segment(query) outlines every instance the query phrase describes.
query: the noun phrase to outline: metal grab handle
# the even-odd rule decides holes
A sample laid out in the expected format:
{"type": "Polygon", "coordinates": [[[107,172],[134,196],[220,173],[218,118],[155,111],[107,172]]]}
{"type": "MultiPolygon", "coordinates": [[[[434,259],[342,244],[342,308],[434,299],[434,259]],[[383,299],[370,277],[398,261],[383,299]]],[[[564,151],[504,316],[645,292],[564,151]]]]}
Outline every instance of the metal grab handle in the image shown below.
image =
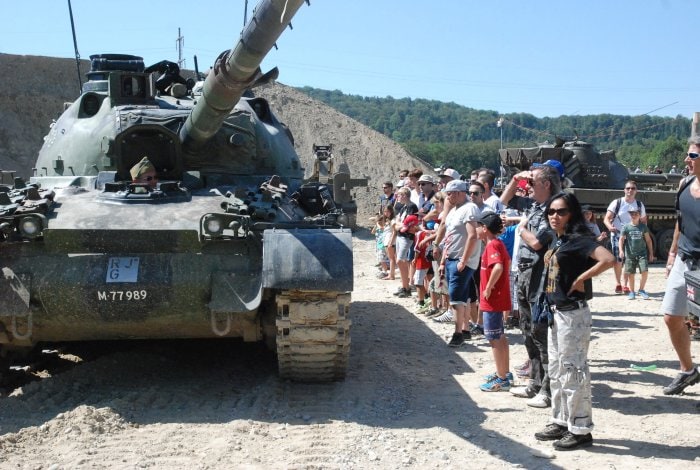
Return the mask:
{"type": "Polygon", "coordinates": [[[27,319],[27,332],[23,335],[18,332],[17,325],[17,315],[12,315],[11,330],[12,335],[15,339],[24,340],[29,340],[32,334],[33,326],[33,322],[32,318],[33,318],[31,310],[26,317],[27,319]]]}
{"type": "Polygon", "coordinates": [[[225,336],[229,334],[231,330],[231,314],[229,313],[226,314],[226,325],[224,330],[219,330],[217,326],[217,322],[216,315],[213,311],[211,314],[211,326],[213,333],[219,336],[225,336]]]}

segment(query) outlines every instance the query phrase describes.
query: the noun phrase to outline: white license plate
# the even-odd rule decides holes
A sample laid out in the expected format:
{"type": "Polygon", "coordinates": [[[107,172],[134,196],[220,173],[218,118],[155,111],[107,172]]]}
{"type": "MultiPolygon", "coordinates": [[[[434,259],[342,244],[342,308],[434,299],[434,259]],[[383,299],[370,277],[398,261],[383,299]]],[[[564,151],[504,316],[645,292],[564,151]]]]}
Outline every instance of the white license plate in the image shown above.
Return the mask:
{"type": "Polygon", "coordinates": [[[138,282],[139,257],[111,257],[108,261],[106,280],[107,283],[133,283],[138,282]]]}

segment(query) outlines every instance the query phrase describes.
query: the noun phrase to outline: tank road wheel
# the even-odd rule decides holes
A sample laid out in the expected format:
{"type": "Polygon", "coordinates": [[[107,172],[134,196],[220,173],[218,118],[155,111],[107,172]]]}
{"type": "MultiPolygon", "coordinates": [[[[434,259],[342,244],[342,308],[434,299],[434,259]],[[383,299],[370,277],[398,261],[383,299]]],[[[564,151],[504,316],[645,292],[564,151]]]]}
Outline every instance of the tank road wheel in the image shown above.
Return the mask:
{"type": "Polygon", "coordinates": [[[663,262],[668,258],[668,254],[670,250],[673,238],[674,230],[672,229],[664,229],[657,234],[655,238],[656,246],[656,252],[657,258],[663,262]]]}
{"type": "Polygon", "coordinates": [[[346,373],[349,355],[350,339],[349,331],[351,323],[347,318],[351,294],[325,291],[283,291],[276,297],[277,313],[277,335],[276,342],[280,377],[303,382],[325,382],[343,379],[346,373]]]}

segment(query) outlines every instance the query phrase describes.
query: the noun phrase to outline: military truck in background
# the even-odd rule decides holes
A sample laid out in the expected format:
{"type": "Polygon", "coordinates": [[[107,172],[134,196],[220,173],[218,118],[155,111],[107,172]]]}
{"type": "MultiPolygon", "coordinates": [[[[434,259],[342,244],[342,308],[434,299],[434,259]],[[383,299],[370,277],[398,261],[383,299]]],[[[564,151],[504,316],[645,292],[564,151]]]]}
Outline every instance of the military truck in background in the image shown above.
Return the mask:
{"type": "Polygon", "coordinates": [[[573,141],[558,140],[555,144],[546,143],[530,148],[506,148],[499,151],[504,182],[509,181],[513,174],[530,168],[533,163],[541,163],[551,159],[561,162],[565,169],[565,177],[571,181],[570,189],[582,204],[589,204],[596,213],[598,223],[604,231],[603,219],[610,203],[614,200],[624,196],[623,186],[627,180],[634,180],[637,184],[638,190],[636,198],[644,204],[648,218],[648,225],[653,237],[657,259],[666,260],[672,240],[676,220],[675,197],[682,175],[678,174],[659,174],[631,173],[624,165],[617,161],[614,150],[598,151],[593,144],[577,140],[573,141]]]}

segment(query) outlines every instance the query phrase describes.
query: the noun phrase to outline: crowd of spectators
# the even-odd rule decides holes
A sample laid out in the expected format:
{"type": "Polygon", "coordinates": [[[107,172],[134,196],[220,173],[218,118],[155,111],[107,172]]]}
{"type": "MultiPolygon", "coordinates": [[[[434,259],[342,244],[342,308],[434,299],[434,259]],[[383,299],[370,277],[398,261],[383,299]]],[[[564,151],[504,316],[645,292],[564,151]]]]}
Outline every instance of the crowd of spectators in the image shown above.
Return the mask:
{"type": "MultiPolygon", "coordinates": [[[[613,292],[626,295],[630,300],[650,298],[645,288],[649,263],[655,260],[644,205],[635,199],[636,183],[627,181],[623,197],[612,201],[601,219],[603,231],[591,206],[582,206],[567,187],[563,164],[552,159],[514,175],[498,195],[494,190],[495,173],[487,167],[472,171],[467,178],[451,167],[439,170],[436,178],[416,169],[399,173],[397,182],[384,181],[373,232],[376,238],[378,277],[383,280],[401,280],[395,295],[401,298],[415,298],[415,312],[437,322],[454,324],[454,331],[447,345],[456,348],[477,337],[485,337],[493,349],[494,372],[486,375],[480,389],[487,392],[510,391],[514,397],[525,398],[527,406],[552,409],[552,417],[545,428],[534,435],[538,440],[553,440],[555,449],[568,450],[591,446],[593,425],[587,353],[592,319],[587,302],[592,296],[591,278],[614,266],[617,283],[613,292]],[[511,371],[506,329],[521,329],[528,358],[511,371]],[[635,291],[635,272],[640,271],[639,289],[635,291]],[[514,373],[525,381],[514,387],[514,373]]],[[[663,392],[667,394],[681,393],[684,388],[700,381],[700,374],[685,353],[685,343],[677,339],[676,313],[665,313],[672,340],[681,360],[681,373],[663,392]]],[[[693,157],[686,158],[686,166],[693,172],[693,157]]],[[[669,302],[668,310],[678,311],[680,307],[669,302]]]]}

